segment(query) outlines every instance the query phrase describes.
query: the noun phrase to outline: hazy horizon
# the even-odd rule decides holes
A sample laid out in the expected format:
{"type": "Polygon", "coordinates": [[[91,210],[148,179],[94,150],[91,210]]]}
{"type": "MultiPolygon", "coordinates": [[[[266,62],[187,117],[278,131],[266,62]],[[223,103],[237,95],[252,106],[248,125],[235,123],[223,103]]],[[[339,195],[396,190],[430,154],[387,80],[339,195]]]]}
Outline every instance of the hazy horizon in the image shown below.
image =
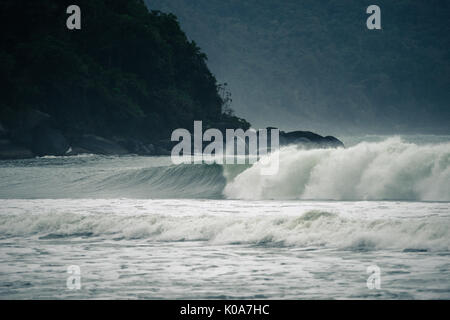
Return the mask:
{"type": "Polygon", "coordinates": [[[308,130],[326,134],[348,135],[357,134],[449,134],[450,114],[448,104],[450,98],[449,27],[446,23],[450,7],[445,1],[415,2],[410,0],[377,2],[381,9],[382,30],[367,30],[366,25],[368,1],[349,1],[345,3],[334,1],[286,1],[265,0],[261,1],[171,0],[147,0],[146,4],[151,9],[175,14],[188,38],[196,42],[208,57],[208,65],[219,83],[227,83],[233,98],[232,107],[238,116],[244,117],[255,127],[276,126],[284,130],[308,130]]]}

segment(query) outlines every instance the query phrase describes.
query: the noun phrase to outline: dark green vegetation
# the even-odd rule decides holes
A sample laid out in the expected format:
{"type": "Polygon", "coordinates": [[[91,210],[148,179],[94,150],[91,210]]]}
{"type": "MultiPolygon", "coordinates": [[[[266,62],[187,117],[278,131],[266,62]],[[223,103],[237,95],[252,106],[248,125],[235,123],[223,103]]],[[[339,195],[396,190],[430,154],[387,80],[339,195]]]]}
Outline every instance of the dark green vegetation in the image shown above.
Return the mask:
{"type": "MultiPolygon", "coordinates": [[[[226,89],[218,83],[205,64],[206,56],[194,42],[188,41],[175,16],[155,11],[149,12],[141,0],[82,0],[72,1],[50,0],[1,0],[0,5],[0,86],[1,90],[0,111],[0,135],[30,148],[51,143],[60,148],[78,142],[88,145],[99,141],[86,138],[86,134],[96,135],[111,139],[125,147],[135,138],[147,145],[151,143],[158,145],[158,141],[170,139],[170,134],[175,127],[191,128],[194,120],[203,120],[205,127],[249,128],[249,123],[224,110],[227,103],[226,89]],[[66,27],[66,7],[75,3],[82,8],[82,30],[69,31],[66,27]]],[[[4,146],[11,143],[3,141],[4,146]]]]}
{"type": "Polygon", "coordinates": [[[147,7],[173,13],[178,16],[182,27],[190,38],[195,39],[208,54],[208,65],[220,81],[228,82],[233,96],[233,106],[237,113],[249,120],[257,127],[273,125],[288,129],[309,129],[329,133],[336,132],[387,133],[450,133],[450,1],[446,0],[267,0],[146,0],[147,7]],[[366,9],[371,3],[381,6],[382,31],[371,31],[366,28],[366,9]]]}

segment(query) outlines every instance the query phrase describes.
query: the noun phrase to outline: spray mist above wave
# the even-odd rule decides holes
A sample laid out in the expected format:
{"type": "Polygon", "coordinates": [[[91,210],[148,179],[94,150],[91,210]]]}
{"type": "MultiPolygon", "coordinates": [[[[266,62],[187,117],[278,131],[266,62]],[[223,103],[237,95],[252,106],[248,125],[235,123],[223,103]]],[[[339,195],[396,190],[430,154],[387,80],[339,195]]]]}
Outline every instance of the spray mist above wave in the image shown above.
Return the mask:
{"type": "Polygon", "coordinates": [[[450,201],[450,143],[446,143],[431,145],[418,145],[404,142],[399,138],[393,137],[382,142],[370,143],[364,142],[350,148],[305,150],[292,146],[281,149],[279,153],[279,170],[276,175],[268,176],[260,176],[258,163],[240,174],[227,184],[224,191],[225,197],[233,199],[283,199],[362,200],[399,200],[422,201],[450,201]]]}

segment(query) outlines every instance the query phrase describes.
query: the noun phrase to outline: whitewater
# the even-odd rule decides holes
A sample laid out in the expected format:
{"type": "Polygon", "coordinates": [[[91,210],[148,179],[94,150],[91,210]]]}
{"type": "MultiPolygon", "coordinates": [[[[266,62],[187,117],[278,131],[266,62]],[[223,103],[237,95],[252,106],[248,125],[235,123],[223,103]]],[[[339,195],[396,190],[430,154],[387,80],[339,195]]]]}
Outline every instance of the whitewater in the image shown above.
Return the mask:
{"type": "Polygon", "coordinates": [[[259,174],[258,164],[247,170],[235,178],[233,182],[226,186],[225,193],[229,198],[250,199],[303,199],[364,200],[450,201],[450,144],[418,145],[404,142],[399,138],[392,138],[378,143],[370,143],[364,142],[350,148],[305,150],[299,149],[295,146],[284,148],[278,154],[281,163],[278,174],[271,176],[263,176],[259,174]]]}
{"type": "Polygon", "coordinates": [[[363,139],[338,149],[306,149],[296,146],[283,147],[276,155],[280,162],[278,174],[268,176],[260,175],[260,163],[249,165],[172,165],[169,157],[108,156],[86,155],[71,157],[50,157],[0,162],[0,299],[96,298],[147,299],[249,298],[312,299],[450,299],[450,139],[383,137],[376,139],[363,139]],[[79,291],[66,288],[67,269],[71,265],[80,266],[82,287],[79,291]],[[369,290],[366,285],[368,266],[381,267],[381,290],[369,290]]]}

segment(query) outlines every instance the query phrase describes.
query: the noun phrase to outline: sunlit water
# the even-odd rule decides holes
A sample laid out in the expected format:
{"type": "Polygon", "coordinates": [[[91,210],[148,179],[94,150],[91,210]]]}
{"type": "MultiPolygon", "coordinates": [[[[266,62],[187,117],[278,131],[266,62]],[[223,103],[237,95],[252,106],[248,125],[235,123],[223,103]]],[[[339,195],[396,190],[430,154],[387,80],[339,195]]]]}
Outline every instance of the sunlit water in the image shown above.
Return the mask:
{"type": "Polygon", "coordinates": [[[360,144],[348,149],[311,151],[288,149],[280,154],[280,174],[270,177],[258,177],[254,167],[190,166],[171,166],[169,158],[121,157],[92,156],[6,161],[0,163],[0,299],[95,298],[197,299],[201,298],[298,299],[450,299],[450,215],[449,170],[450,148],[448,143],[430,144],[413,144],[395,140],[360,144]],[[69,290],[66,283],[70,264],[81,268],[81,290],[69,290]],[[367,267],[376,265],[381,269],[381,288],[370,290],[367,286],[367,267]],[[369,152],[371,159],[364,157],[369,152]]]}

